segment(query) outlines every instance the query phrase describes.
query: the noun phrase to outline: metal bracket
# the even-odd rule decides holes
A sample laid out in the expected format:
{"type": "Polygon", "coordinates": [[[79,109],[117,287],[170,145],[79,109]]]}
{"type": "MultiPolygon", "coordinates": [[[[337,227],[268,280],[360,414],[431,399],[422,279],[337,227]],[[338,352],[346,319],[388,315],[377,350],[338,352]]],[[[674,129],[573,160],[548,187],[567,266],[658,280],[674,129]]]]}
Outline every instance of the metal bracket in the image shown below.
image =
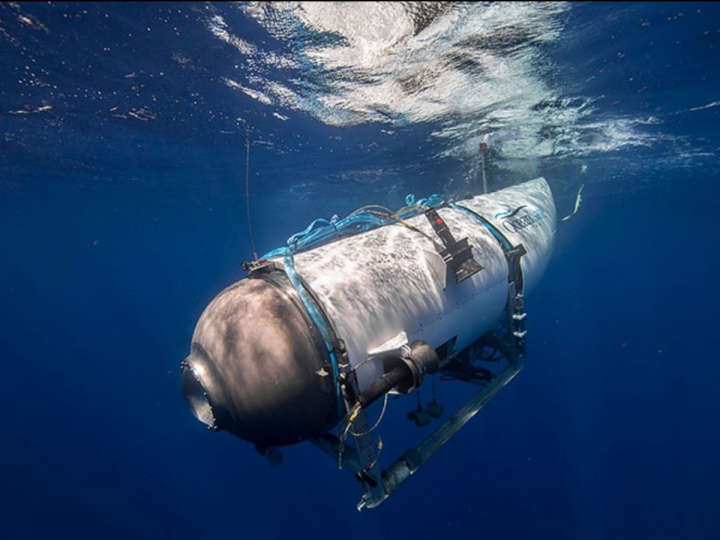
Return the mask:
{"type": "Polygon", "coordinates": [[[471,251],[472,247],[469,243],[468,238],[457,241],[455,239],[447,226],[436,210],[432,208],[428,208],[424,213],[438,236],[441,240],[445,248],[440,254],[448,267],[453,270],[455,276],[458,283],[468,278],[483,269],[483,266],[474,259],[471,251]]]}

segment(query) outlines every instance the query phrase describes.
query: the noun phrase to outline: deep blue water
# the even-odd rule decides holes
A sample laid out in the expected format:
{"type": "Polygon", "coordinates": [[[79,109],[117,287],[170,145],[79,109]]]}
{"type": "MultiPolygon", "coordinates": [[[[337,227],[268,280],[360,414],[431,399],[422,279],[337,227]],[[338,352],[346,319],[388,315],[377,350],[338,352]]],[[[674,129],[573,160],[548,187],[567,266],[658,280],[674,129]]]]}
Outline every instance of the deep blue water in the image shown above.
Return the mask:
{"type": "MultiPolygon", "coordinates": [[[[711,3],[446,4],[442,6],[333,4],[309,5],[166,3],[5,3],[0,6],[0,345],[3,366],[0,387],[0,537],[9,539],[62,538],[174,539],[195,538],[392,538],[720,539],[720,415],[716,341],[720,288],[716,280],[720,85],[720,4],[711,3]],[[498,188],[542,175],[549,181],[561,216],[571,212],[578,187],[585,185],[583,203],[575,217],[559,224],[553,258],[541,283],[528,300],[528,350],[525,370],[381,507],[357,513],[360,486],[329,458],[307,443],[287,448],[283,465],[272,470],[250,445],[223,433],[209,433],[186,409],[180,391],[180,361],[187,355],[195,323],[206,305],[222,288],[245,276],[240,263],[252,257],[245,198],[246,128],[250,139],[250,206],[255,245],[264,253],[318,217],[344,216],[366,203],[401,208],[406,194],[454,196],[478,188],[478,141],[487,140],[490,184],[498,188]]],[[[414,401],[392,401],[382,431],[388,458],[417,441],[419,432],[403,418],[414,401]]]]}

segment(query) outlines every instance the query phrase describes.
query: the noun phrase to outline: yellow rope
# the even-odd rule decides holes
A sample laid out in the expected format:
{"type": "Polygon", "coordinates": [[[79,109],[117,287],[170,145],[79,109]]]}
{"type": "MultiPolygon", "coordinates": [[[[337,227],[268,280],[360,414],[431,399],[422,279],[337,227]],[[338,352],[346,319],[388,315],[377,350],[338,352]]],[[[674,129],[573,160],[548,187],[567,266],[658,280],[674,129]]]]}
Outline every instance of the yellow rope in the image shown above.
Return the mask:
{"type": "Polygon", "coordinates": [[[573,212],[567,216],[561,219],[560,221],[565,221],[569,219],[576,214],[579,208],[582,201],[582,192],[585,184],[581,184],[578,191],[573,212]]]}

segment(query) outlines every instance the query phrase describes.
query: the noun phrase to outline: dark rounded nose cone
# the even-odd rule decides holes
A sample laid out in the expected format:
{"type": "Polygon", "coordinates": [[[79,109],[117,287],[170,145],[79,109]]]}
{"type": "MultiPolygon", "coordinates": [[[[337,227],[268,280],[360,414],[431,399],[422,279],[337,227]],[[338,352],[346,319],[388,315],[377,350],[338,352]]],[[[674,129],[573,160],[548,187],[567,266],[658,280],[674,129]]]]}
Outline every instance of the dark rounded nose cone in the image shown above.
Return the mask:
{"type": "Polygon", "coordinates": [[[185,382],[183,392],[195,415],[206,423],[211,417],[217,423],[214,427],[227,430],[239,437],[263,447],[293,444],[330,429],[337,421],[337,403],[331,374],[322,374],[328,355],[322,340],[312,326],[297,295],[290,289],[264,279],[247,278],[221,292],[205,310],[196,326],[190,355],[186,360],[197,383],[185,382]],[[211,410],[200,414],[203,398],[211,410]]]}

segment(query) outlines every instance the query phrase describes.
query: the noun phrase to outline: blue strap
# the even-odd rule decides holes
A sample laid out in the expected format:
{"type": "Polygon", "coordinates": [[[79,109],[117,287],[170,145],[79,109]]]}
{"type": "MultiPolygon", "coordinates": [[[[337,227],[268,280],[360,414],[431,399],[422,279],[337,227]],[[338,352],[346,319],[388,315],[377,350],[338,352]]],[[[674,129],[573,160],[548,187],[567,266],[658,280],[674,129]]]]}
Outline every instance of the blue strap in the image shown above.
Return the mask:
{"type": "Polygon", "coordinates": [[[454,203],[452,203],[448,206],[455,209],[460,210],[472,216],[483,224],[501,245],[504,251],[512,250],[512,246],[506,237],[492,224],[484,217],[467,208],[454,203]]]}
{"type": "MultiPolygon", "coordinates": [[[[394,218],[381,216],[363,210],[357,211],[342,219],[335,215],[329,220],[316,219],[304,230],[294,234],[287,239],[287,246],[294,252],[298,252],[318,246],[342,235],[353,235],[396,222],[397,218],[406,219],[423,211],[417,207],[425,207],[438,208],[443,204],[443,200],[438,194],[434,194],[427,198],[416,200],[414,194],[408,194],[405,201],[407,206],[394,213],[394,218]]],[[[280,250],[275,250],[261,257],[265,259],[281,256],[280,250]]]]}
{"type": "Polygon", "coordinates": [[[338,406],[338,412],[340,416],[344,413],[344,403],[342,399],[339,381],[339,368],[332,337],[328,324],[325,318],[309,295],[300,278],[295,269],[293,254],[290,248],[280,248],[274,252],[283,251],[285,272],[297,293],[298,293],[311,319],[320,332],[325,343],[326,348],[329,354],[332,367],[333,383],[335,388],[338,406]]]}
{"type": "MultiPolygon", "coordinates": [[[[343,414],[344,403],[339,382],[339,366],[332,334],[327,320],[307,291],[295,269],[293,253],[315,247],[343,234],[354,234],[396,222],[396,219],[381,217],[365,211],[358,211],[343,219],[333,216],[330,221],[319,219],[314,220],[304,231],[295,234],[287,239],[288,247],[281,247],[268,252],[260,259],[261,263],[271,259],[283,258],[285,272],[294,288],[300,297],[307,312],[314,324],[321,333],[331,361],[333,378],[339,409],[339,414],[343,414]]],[[[438,207],[443,204],[443,199],[436,193],[425,199],[421,199],[416,203],[414,195],[410,194],[406,198],[406,207],[396,212],[394,216],[404,219],[421,212],[418,206],[438,207]]]]}
{"type": "Polygon", "coordinates": [[[294,249],[296,249],[299,242],[304,240],[309,237],[317,235],[319,232],[321,235],[332,234],[336,229],[336,225],[339,219],[337,215],[334,215],[330,221],[323,219],[316,219],[303,231],[292,235],[287,241],[287,245],[294,249]]]}

